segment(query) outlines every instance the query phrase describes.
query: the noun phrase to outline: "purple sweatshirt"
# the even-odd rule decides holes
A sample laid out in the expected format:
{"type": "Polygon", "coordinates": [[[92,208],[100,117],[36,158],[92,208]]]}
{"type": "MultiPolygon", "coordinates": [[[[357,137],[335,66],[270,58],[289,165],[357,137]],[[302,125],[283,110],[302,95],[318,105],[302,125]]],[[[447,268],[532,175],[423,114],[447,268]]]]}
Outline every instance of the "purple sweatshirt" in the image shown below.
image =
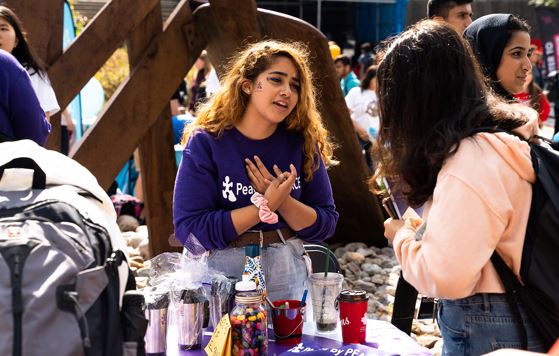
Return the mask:
{"type": "MultiPolygon", "coordinates": [[[[333,199],[331,185],[324,164],[321,160],[319,169],[315,172],[311,181],[306,183],[302,176],[303,168],[303,147],[304,141],[302,135],[287,130],[280,124],[274,134],[264,140],[252,140],[245,137],[235,128],[226,131],[218,138],[204,131],[199,131],[191,136],[185,148],[175,183],[173,212],[175,235],[184,244],[190,233],[208,250],[226,248],[237,236],[231,217],[231,210],[251,205],[250,198],[254,191],[247,176],[244,159],[257,155],[269,171],[273,172],[272,167],[275,163],[283,171],[289,171],[289,164],[294,164],[299,175],[292,188],[291,196],[316,210],[317,220],[310,226],[297,232],[298,237],[308,242],[317,242],[322,241],[333,235],[338,218],[333,199]]],[[[279,223],[275,224],[259,223],[251,229],[267,231],[288,226],[280,215],[279,223]]]]}
{"type": "Polygon", "coordinates": [[[0,49],[0,133],[13,139],[31,139],[40,145],[44,144],[51,129],[51,125],[46,119],[45,114],[40,105],[32,86],[28,73],[11,54],[0,49]]]}

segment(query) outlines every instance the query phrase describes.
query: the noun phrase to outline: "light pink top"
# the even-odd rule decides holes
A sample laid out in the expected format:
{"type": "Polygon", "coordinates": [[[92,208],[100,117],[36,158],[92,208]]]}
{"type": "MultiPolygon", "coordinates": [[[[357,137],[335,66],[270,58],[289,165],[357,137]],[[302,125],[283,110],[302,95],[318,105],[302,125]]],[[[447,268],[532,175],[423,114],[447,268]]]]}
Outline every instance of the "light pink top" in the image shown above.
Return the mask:
{"type": "Polygon", "coordinates": [[[490,257],[496,248],[507,264],[518,274],[520,268],[521,256],[532,194],[531,184],[536,180],[531,161],[529,145],[514,136],[503,133],[492,134],[481,133],[462,141],[458,150],[444,165],[438,175],[433,197],[426,205],[424,216],[426,228],[421,240],[416,240],[416,230],[410,227],[404,227],[398,231],[393,242],[396,256],[402,267],[404,278],[418,289],[423,295],[449,299],[463,298],[478,293],[503,293],[504,289],[490,261],[490,257]]]}

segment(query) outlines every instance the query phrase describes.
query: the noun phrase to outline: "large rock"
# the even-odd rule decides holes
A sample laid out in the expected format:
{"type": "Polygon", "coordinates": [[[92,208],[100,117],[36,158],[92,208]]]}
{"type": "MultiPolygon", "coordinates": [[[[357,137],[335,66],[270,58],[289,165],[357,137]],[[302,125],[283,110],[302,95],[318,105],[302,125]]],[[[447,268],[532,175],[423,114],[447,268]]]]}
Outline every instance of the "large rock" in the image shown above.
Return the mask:
{"type": "Polygon", "coordinates": [[[121,232],[135,231],[139,226],[139,222],[138,221],[135,217],[128,215],[122,215],[117,218],[117,223],[121,232]]]}
{"type": "Polygon", "coordinates": [[[358,264],[362,264],[365,259],[365,256],[357,252],[347,252],[345,255],[345,257],[346,261],[350,262],[354,262],[358,264]]]}
{"type": "Polygon", "coordinates": [[[372,263],[365,263],[360,267],[364,270],[363,271],[371,275],[379,274],[382,270],[382,269],[379,265],[372,263]]]}
{"type": "Polygon", "coordinates": [[[438,341],[442,339],[439,337],[434,336],[434,335],[425,334],[423,335],[418,335],[416,341],[421,345],[429,349],[433,348],[438,341]]]}
{"type": "Polygon", "coordinates": [[[361,242],[351,242],[353,243],[348,243],[345,247],[346,251],[354,252],[361,248],[363,249],[367,249],[368,248],[366,244],[361,242]]]}
{"type": "Polygon", "coordinates": [[[354,284],[354,287],[357,289],[364,290],[368,292],[375,292],[375,291],[377,288],[377,286],[373,283],[361,280],[357,280],[354,284]]]}

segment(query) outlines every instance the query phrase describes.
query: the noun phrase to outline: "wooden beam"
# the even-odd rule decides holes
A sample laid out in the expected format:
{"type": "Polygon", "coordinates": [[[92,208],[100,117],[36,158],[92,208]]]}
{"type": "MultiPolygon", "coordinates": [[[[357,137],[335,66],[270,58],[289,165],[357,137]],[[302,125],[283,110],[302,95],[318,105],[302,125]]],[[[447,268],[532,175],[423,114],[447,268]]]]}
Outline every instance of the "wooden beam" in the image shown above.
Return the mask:
{"type": "MultiPolygon", "coordinates": [[[[169,102],[170,98],[204,47],[204,42],[195,42],[194,47],[189,47],[183,28],[193,23],[193,17],[187,0],[182,0],[171,16],[163,31],[152,40],[130,76],[120,86],[105,107],[98,120],[86,133],[85,139],[72,148],[70,155],[90,170],[97,178],[101,187],[108,188],[124,163],[169,102]]],[[[175,177],[166,177],[171,180],[175,177]]]]}
{"type": "Polygon", "coordinates": [[[257,19],[257,8],[255,0],[249,0],[237,1],[234,6],[231,6],[231,2],[227,0],[210,0],[210,4],[201,5],[195,12],[202,11],[208,15],[196,21],[201,25],[206,24],[204,28],[209,41],[207,50],[211,61],[219,75],[223,74],[224,67],[227,63],[226,60],[240,48],[244,46],[262,39],[260,24],[257,19]]]}
{"type": "MultiPolygon", "coordinates": [[[[169,246],[168,238],[174,232],[172,216],[174,179],[176,172],[175,156],[173,146],[173,135],[170,108],[168,104],[141,140],[139,145],[141,174],[144,200],[144,208],[149,234],[149,244],[151,256],[155,256],[163,252],[174,251],[180,251],[180,248],[169,246]]],[[[156,6],[145,19],[132,33],[128,43],[128,49],[131,72],[141,60],[144,52],[154,38],[162,32],[161,8],[156,6]]]]}
{"type": "MultiPolygon", "coordinates": [[[[61,107],[66,107],[92,77],[113,53],[128,38],[131,31],[159,4],[159,0],[144,0],[140,1],[130,0],[112,0],[107,3],[66,50],[52,65],[48,73],[61,107]]],[[[41,3],[41,1],[27,0],[36,3],[41,3]]]]}
{"type": "MultiPolygon", "coordinates": [[[[122,45],[130,32],[158,4],[158,0],[145,0],[138,4],[130,0],[113,0],[108,2],[90,22],[86,28],[66,50],[62,56],[62,44],[53,64],[50,68],[48,74],[56,94],[60,107],[65,108],[106,61],[118,47],[122,45]],[[117,21],[122,18],[127,18],[125,22],[117,21]],[[72,80],[67,80],[71,74],[72,80]]],[[[60,115],[51,120],[52,130],[45,147],[60,151],[60,115]]],[[[62,41],[62,31],[59,39],[62,41]]],[[[62,20],[60,22],[62,30],[62,20]]]]}

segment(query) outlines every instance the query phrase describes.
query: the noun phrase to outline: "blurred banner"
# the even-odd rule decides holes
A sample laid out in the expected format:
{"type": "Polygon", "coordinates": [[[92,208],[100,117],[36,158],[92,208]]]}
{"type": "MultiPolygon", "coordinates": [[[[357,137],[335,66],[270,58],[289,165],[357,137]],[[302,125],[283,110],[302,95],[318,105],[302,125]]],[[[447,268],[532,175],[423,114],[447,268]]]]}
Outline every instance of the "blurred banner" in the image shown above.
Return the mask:
{"type": "Polygon", "coordinates": [[[557,66],[559,62],[559,16],[553,9],[540,7],[536,9],[536,14],[538,19],[543,50],[543,60],[547,74],[557,70],[557,66]]]}

